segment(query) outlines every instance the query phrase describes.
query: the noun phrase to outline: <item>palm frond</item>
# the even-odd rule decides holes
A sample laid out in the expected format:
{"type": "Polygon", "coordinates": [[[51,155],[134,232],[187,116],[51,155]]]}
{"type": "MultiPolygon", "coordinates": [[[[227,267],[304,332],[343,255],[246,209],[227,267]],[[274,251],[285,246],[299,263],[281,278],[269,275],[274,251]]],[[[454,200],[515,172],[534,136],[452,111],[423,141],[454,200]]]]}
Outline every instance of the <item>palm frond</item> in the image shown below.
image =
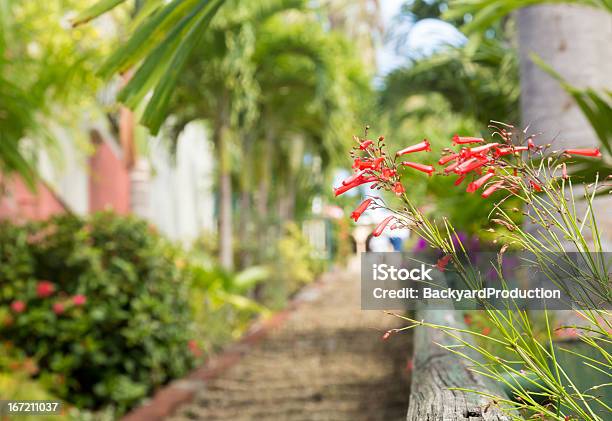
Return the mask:
{"type": "Polygon", "coordinates": [[[506,16],[521,8],[539,4],[551,3],[570,3],[584,5],[603,9],[612,12],[612,1],[608,0],[500,0],[458,0],[450,2],[450,8],[443,15],[444,20],[456,20],[468,15],[472,17],[471,21],[462,26],[461,30],[467,34],[482,33],[506,16]]]}

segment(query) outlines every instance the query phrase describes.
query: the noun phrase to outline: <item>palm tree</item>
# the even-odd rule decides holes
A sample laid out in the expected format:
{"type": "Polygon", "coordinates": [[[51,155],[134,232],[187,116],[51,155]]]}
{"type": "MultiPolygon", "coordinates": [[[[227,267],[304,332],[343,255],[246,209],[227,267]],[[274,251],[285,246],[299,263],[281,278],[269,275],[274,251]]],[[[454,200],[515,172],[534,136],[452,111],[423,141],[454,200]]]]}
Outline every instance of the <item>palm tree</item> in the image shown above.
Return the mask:
{"type": "Polygon", "coordinates": [[[472,50],[471,46],[449,47],[433,55],[413,60],[411,64],[390,73],[385,79],[385,85],[381,95],[381,105],[388,110],[394,109],[411,96],[435,93],[442,95],[449,103],[453,111],[472,117],[484,125],[491,119],[506,121],[515,121],[517,117],[519,91],[518,84],[516,55],[509,52],[503,43],[496,39],[488,39],[479,43],[478,48],[472,50]]]}
{"type": "MultiPolygon", "coordinates": [[[[257,199],[260,218],[264,219],[268,209],[272,172],[285,170],[289,167],[272,167],[281,148],[281,141],[302,137],[309,143],[313,138],[307,129],[313,130],[321,144],[334,145],[339,152],[338,131],[349,122],[337,116],[340,112],[346,113],[354,104],[350,103],[351,93],[345,90],[349,71],[356,72],[347,53],[338,55],[339,47],[345,45],[339,37],[324,31],[320,22],[303,7],[301,13],[288,15],[282,13],[287,7],[250,9],[246,3],[238,9],[224,8],[217,17],[215,24],[207,34],[204,45],[190,61],[178,84],[170,110],[176,119],[173,130],[177,134],[190,120],[205,119],[211,122],[219,173],[219,255],[221,264],[228,269],[233,268],[232,185],[232,162],[241,156],[240,175],[244,188],[254,188],[255,173],[260,173],[259,192],[257,199]],[[313,115],[318,119],[313,123],[313,115]]],[[[288,178],[273,184],[284,185],[290,182],[293,172],[288,171],[288,178]]],[[[243,191],[242,204],[252,203],[247,193],[243,191]]],[[[289,2],[289,7],[294,10],[295,2],[289,2]]]]}

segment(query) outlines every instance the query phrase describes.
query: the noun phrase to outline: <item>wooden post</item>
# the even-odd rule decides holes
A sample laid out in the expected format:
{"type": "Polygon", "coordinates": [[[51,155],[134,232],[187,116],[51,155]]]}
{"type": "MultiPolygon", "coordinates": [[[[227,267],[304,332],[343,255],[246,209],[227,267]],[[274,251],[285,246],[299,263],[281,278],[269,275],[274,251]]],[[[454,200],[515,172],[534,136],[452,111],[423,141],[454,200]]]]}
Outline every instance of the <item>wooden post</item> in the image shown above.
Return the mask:
{"type": "MultiPolygon", "coordinates": [[[[439,329],[420,327],[415,329],[414,342],[414,370],[412,374],[412,381],[407,420],[414,421],[486,420],[504,421],[512,419],[503,413],[492,399],[481,395],[449,389],[454,388],[466,388],[505,398],[508,397],[500,386],[489,379],[470,370],[471,362],[444,349],[440,345],[451,345],[459,343],[439,329]]],[[[416,319],[435,324],[464,329],[463,321],[459,319],[459,312],[452,310],[421,310],[417,312],[416,319]]]]}

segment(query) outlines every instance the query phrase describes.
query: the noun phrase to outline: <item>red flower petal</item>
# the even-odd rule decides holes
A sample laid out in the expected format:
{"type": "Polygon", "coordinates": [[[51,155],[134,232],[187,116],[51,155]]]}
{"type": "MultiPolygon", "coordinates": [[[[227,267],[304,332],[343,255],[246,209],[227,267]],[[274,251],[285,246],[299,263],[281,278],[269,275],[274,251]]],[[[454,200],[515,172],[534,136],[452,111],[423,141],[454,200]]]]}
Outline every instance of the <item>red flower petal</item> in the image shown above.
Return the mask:
{"type": "Polygon", "coordinates": [[[474,182],[469,183],[468,188],[467,186],[466,192],[471,193],[472,193],[481,188],[484,184],[485,183],[494,176],[494,171],[491,169],[488,173],[474,181],[474,182]]]}
{"type": "Polygon", "coordinates": [[[447,163],[460,157],[460,154],[458,153],[454,153],[456,154],[452,154],[441,157],[439,161],[438,162],[439,165],[444,165],[447,163]]]}
{"type": "Polygon", "coordinates": [[[352,212],[351,216],[354,220],[356,222],[363,213],[368,207],[373,200],[373,199],[369,198],[365,200],[352,212]]]}
{"type": "Polygon", "coordinates": [[[396,153],[396,156],[399,156],[411,153],[423,151],[431,151],[429,140],[425,139],[421,142],[412,146],[405,148],[401,150],[396,153]]]}
{"type": "Polygon", "coordinates": [[[592,148],[588,149],[567,149],[563,152],[572,155],[584,156],[589,157],[601,157],[602,155],[599,149],[600,148],[592,148]]]}
{"type": "Polygon", "coordinates": [[[503,183],[502,181],[499,182],[494,184],[489,187],[482,193],[481,197],[483,198],[487,198],[493,193],[497,190],[502,187],[503,183]]]}
{"type": "Polygon", "coordinates": [[[430,165],[426,165],[412,162],[405,161],[401,163],[403,166],[407,166],[412,168],[426,173],[431,176],[434,171],[434,167],[430,165]]]}
{"type": "Polygon", "coordinates": [[[395,218],[394,216],[391,216],[387,217],[380,223],[378,225],[375,229],[372,234],[375,238],[381,235],[387,225],[388,225],[391,220],[395,218]]]}
{"type": "Polygon", "coordinates": [[[461,144],[465,144],[478,143],[484,142],[484,139],[480,138],[472,137],[461,137],[456,134],[452,137],[453,145],[461,144]]]}

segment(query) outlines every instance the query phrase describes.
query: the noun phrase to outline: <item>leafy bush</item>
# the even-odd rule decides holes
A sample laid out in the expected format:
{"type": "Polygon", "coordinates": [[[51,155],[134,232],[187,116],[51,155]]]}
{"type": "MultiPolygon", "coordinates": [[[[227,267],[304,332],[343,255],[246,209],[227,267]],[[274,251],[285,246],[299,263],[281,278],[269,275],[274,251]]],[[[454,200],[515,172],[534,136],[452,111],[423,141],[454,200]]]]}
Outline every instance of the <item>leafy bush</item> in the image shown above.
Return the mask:
{"type": "Polygon", "coordinates": [[[295,223],[287,223],[284,227],[284,233],[277,243],[274,261],[270,262],[272,269],[272,276],[264,286],[262,294],[262,301],[273,308],[282,308],[286,303],[287,299],[300,288],[316,279],[325,269],[325,262],[314,256],[313,248],[295,223]]]}
{"type": "Polygon", "coordinates": [[[183,271],[177,266],[178,252],[153,231],[145,222],[129,217],[121,217],[108,213],[101,213],[85,219],[73,216],[61,216],[46,221],[17,226],[6,223],[0,224],[0,335],[35,360],[40,370],[36,377],[53,393],[81,407],[96,408],[113,403],[121,412],[151,392],[153,388],[185,373],[194,360],[190,350],[191,320],[187,297],[188,283],[183,281],[183,271]]]}

